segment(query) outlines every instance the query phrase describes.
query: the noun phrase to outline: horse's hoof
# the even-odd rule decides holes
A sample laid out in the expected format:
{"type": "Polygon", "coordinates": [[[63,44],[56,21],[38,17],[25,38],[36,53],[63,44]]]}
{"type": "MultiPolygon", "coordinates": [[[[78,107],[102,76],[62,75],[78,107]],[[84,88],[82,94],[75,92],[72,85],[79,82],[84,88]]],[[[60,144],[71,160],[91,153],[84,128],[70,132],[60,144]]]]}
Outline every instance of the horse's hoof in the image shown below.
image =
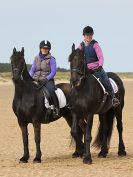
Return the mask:
{"type": "Polygon", "coordinates": [[[74,152],[72,155],[72,158],[78,158],[79,157],[79,153],[78,152],[74,152]]]}
{"type": "Polygon", "coordinates": [[[87,157],[86,156],[83,160],[84,165],[85,164],[89,164],[88,165],[92,164],[92,159],[87,157]]]}
{"type": "Polygon", "coordinates": [[[98,155],[98,158],[106,158],[107,156],[107,154],[105,153],[101,153],[101,151],[98,155]]]}
{"type": "Polygon", "coordinates": [[[41,159],[39,158],[35,158],[33,161],[33,163],[41,163],[41,159]]]}
{"type": "Polygon", "coordinates": [[[28,163],[28,159],[24,157],[22,157],[21,159],[20,157],[19,163],[28,163]]]}
{"type": "Polygon", "coordinates": [[[120,157],[125,156],[127,155],[127,154],[125,150],[121,150],[123,151],[118,151],[118,156],[122,156],[120,157]]]}
{"type": "Polygon", "coordinates": [[[83,153],[79,152],[75,152],[72,154],[72,158],[76,158],[81,157],[82,158],[83,157],[83,153]]]}
{"type": "Polygon", "coordinates": [[[77,152],[75,152],[72,154],[72,158],[76,158],[84,156],[83,155],[77,152]]]}

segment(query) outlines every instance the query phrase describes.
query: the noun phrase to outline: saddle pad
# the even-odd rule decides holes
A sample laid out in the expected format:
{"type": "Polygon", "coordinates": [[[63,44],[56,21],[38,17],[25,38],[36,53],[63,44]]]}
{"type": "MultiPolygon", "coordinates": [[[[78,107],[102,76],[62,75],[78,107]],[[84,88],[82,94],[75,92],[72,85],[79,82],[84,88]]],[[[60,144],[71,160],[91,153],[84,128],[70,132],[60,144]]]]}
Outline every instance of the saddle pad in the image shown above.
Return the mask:
{"type": "MultiPolygon", "coordinates": [[[[66,98],[63,92],[60,88],[57,88],[57,90],[55,90],[55,92],[58,98],[59,102],[59,107],[62,108],[66,106],[67,102],[66,103],[66,98]]],[[[47,109],[50,105],[49,104],[49,102],[45,96],[45,106],[47,109]]]]}
{"type": "Polygon", "coordinates": [[[115,81],[111,78],[109,78],[109,79],[114,91],[114,93],[117,93],[118,91],[118,87],[115,81]]]}
{"type": "MultiPolygon", "coordinates": [[[[117,93],[118,91],[118,87],[115,81],[111,78],[109,78],[109,80],[112,86],[114,93],[117,93]]],[[[99,78],[97,78],[93,75],[99,83],[101,86],[103,90],[104,94],[108,94],[104,86],[101,82],[99,78]]]]}

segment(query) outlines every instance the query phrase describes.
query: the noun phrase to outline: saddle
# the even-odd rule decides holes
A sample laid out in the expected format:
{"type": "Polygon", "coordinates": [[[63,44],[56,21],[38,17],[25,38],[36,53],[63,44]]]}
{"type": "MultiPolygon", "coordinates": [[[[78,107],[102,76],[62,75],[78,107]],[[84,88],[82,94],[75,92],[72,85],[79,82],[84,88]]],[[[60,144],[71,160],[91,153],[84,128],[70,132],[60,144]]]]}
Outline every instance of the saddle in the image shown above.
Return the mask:
{"type": "MultiPolygon", "coordinates": [[[[115,93],[119,92],[118,91],[118,87],[115,81],[111,78],[109,78],[111,84],[114,92],[115,93]]],[[[100,79],[96,77],[96,76],[92,74],[94,78],[98,81],[100,85],[103,90],[104,94],[107,94],[108,96],[108,93],[105,88],[103,84],[101,83],[100,79]]]]}
{"type": "MultiPolygon", "coordinates": [[[[50,93],[48,89],[43,85],[44,86],[39,86],[37,82],[34,83],[38,85],[38,89],[42,89],[44,97],[44,101],[45,99],[44,103],[46,108],[50,108],[50,99],[51,101],[52,102],[50,93]]],[[[61,89],[56,87],[55,93],[56,93],[59,103],[59,108],[62,108],[66,106],[67,104],[66,98],[62,90],[61,89]]]]}
{"type": "MultiPolygon", "coordinates": [[[[54,115],[55,107],[52,100],[54,99],[51,99],[52,97],[49,91],[44,85],[40,85],[36,82],[34,80],[34,83],[39,87],[36,89],[40,89],[43,93],[43,96],[44,104],[47,109],[46,113],[45,114],[43,119],[42,117],[42,123],[45,123],[46,124],[54,121],[58,119],[59,117],[52,118],[54,117],[54,115]]],[[[59,103],[59,108],[63,108],[67,106],[67,103],[66,98],[63,92],[60,88],[56,88],[55,92],[57,96],[59,103]]]]}
{"type": "MultiPolygon", "coordinates": [[[[67,104],[66,98],[63,92],[60,88],[56,88],[55,92],[57,96],[59,103],[59,108],[64,108],[67,104]]],[[[50,94],[47,88],[46,87],[47,91],[48,92],[43,92],[47,94],[45,95],[44,93],[44,96],[46,96],[45,99],[45,107],[48,108],[49,108],[50,104],[49,102],[50,94]]]]}
{"type": "MultiPolygon", "coordinates": [[[[94,75],[92,74],[95,79],[97,80],[100,85],[102,89],[104,94],[103,97],[102,101],[99,108],[98,108],[97,112],[99,112],[103,107],[107,99],[107,97],[109,94],[106,90],[104,86],[101,82],[99,78],[98,78],[94,75]]],[[[115,81],[111,78],[109,78],[109,80],[112,86],[114,93],[117,93],[118,91],[118,87],[115,81]]]]}

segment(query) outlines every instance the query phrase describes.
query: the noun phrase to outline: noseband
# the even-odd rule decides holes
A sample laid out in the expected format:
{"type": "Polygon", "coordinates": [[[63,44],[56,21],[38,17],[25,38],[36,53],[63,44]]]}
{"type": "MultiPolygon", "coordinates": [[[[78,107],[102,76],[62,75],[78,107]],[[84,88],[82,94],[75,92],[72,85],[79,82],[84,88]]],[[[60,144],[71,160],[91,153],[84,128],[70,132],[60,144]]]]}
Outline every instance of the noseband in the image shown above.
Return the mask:
{"type": "Polygon", "coordinates": [[[76,72],[81,75],[83,76],[84,74],[80,69],[74,68],[70,70],[72,71],[70,72],[76,72]]]}
{"type": "MultiPolygon", "coordinates": [[[[23,68],[20,74],[20,79],[23,80],[23,74],[25,67],[25,63],[23,67],[23,68]]],[[[20,71],[20,69],[16,68],[14,68],[13,71],[20,71]]]]}

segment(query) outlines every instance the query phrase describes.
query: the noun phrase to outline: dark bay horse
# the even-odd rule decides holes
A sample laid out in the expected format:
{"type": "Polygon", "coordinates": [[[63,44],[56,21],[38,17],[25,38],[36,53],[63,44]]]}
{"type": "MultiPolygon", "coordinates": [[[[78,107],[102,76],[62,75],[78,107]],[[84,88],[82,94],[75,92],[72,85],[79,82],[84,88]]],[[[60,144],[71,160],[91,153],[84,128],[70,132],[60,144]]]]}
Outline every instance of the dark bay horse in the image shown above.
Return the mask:
{"type": "MultiPolygon", "coordinates": [[[[27,127],[29,123],[32,123],[34,128],[34,132],[36,147],[36,155],[34,159],[34,162],[41,162],[41,154],[40,143],[41,123],[51,123],[49,122],[45,122],[44,118],[46,113],[46,109],[45,105],[44,96],[42,89],[38,89],[38,85],[34,83],[33,79],[32,79],[27,70],[27,69],[24,57],[24,49],[23,47],[21,51],[16,51],[16,48],[13,48],[13,53],[11,57],[12,75],[13,81],[15,85],[15,92],[12,106],[14,112],[17,117],[19,126],[20,126],[22,133],[23,143],[24,149],[24,153],[20,161],[24,163],[28,162],[29,157],[28,136],[28,129],[27,127]]],[[[72,126],[72,116],[69,108],[67,107],[63,107],[65,108],[61,108],[61,116],[63,116],[67,122],[70,127],[72,126]]],[[[71,89],[70,84],[66,83],[63,83],[55,85],[63,91],[66,97],[68,103],[70,94],[71,89]]],[[[83,154],[83,150],[84,146],[82,142],[81,142],[80,146],[78,146],[79,144],[80,143],[76,144],[76,149],[74,153],[73,152],[73,157],[77,157],[83,154]]],[[[78,127],[78,133],[79,139],[82,139],[82,131],[80,127],[78,127]]],[[[54,121],[58,119],[54,119],[50,121],[54,121]]]]}
{"type": "Polygon", "coordinates": [[[116,97],[120,100],[120,104],[117,108],[112,107],[111,97],[107,95],[107,99],[106,102],[101,109],[99,109],[102,101],[103,101],[103,96],[104,94],[102,88],[96,79],[92,74],[90,74],[85,62],[84,57],[84,53],[82,50],[78,49],[75,50],[75,45],[73,44],[72,48],[72,52],[69,57],[71,76],[71,83],[73,87],[70,98],[69,103],[72,110],[73,120],[71,133],[74,138],[75,136],[75,138],[79,144],[81,143],[77,135],[77,128],[78,122],[82,119],[86,120],[87,124],[86,130],[84,138],[85,144],[85,152],[84,156],[83,163],[90,164],[92,163],[92,160],[90,150],[90,145],[92,138],[91,133],[93,121],[93,115],[95,114],[99,114],[100,125],[99,128],[97,136],[94,142],[94,146],[101,147],[101,150],[99,154],[99,157],[106,157],[107,153],[108,153],[109,145],[113,127],[113,121],[115,116],[117,120],[117,127],[119,135],[119,140],[118,155],[121,156],[127,155],[126,154],[125,148],[122,136],[123,129],[122,120],[122,112],[124,105],[124,98],[125,92],[124,87],[122,81],[115,73],[109,72],[108,75],[111,78],[116,82],[119,91],[117,92],[116,97]]]}

